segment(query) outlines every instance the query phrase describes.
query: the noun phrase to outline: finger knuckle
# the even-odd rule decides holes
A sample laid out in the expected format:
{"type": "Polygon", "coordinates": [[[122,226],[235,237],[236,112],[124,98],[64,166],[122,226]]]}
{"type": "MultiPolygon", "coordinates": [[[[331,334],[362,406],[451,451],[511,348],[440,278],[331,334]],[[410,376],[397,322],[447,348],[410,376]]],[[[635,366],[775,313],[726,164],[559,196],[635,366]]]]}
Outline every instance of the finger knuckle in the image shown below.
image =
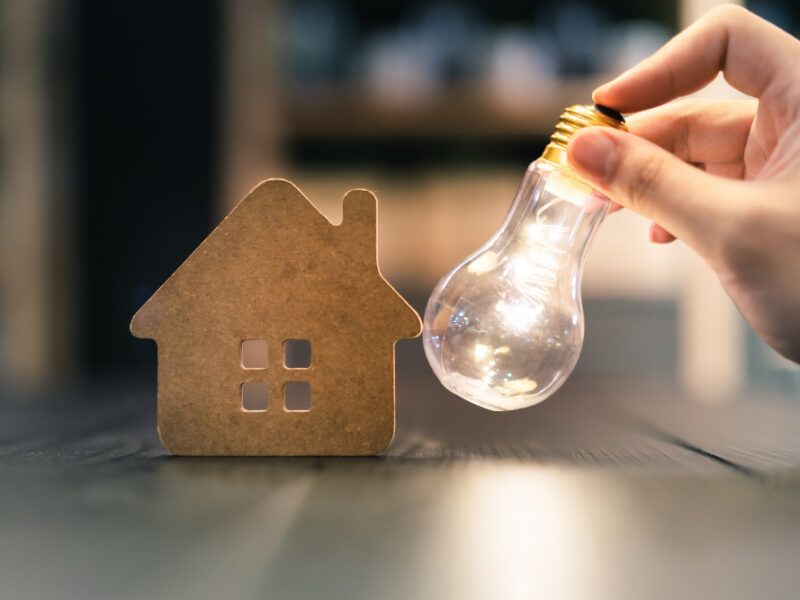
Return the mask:
{"type": "Polygon", "coordinates": [[[724,22],[729,23],[737,21],[750,13],[740,5],[726,4],[715,8],[708,13],[708,19],[711,20],[716,21],[720,20],[724,22]]]}

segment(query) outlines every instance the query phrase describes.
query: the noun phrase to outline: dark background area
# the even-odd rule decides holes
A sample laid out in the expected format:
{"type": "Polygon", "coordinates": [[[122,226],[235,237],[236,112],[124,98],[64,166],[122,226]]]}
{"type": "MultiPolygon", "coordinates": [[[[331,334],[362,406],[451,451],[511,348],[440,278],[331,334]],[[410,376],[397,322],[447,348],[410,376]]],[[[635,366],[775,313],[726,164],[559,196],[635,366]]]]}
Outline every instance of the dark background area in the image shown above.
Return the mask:
{"type": "Polygon", "coordinates": [[[180,2],[135,1],[105,2],[79,0],[77,16],[80,45],[78,61],[80,103],[78,116],[81,175],[78,180],[79,220],[83,227],[80,252],[84,269],[85,295],[83,301],[85,332],[81,347],[82,361],[90,372],[121,370],[135,363],[151,367],[155,353],[152,344],[134,342],[126,330],[131,315],[210,232],[212,209],[218,189],[217,154],[220,76],[220,6],[214,1],[180,2]]]}

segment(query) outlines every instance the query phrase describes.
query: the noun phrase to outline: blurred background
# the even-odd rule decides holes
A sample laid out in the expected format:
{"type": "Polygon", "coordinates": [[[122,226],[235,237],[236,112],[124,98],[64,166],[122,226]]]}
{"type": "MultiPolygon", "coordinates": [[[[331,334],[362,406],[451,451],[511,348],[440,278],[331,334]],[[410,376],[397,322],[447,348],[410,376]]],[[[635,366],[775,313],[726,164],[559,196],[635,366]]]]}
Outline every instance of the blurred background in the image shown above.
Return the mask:
{"type": "MultiPolygon", "coordinates": [[[[592,88],[654,52],[675,33],[717,3],[701,0],[519,2],[503,0],[377,2],[314,0],[293,1],[11,0],[0,3],[0,369],[5,386],[35,390],[82,381],[155,381],[155,343],[132,338],[127,327],[133,313],[254,185],[268,177],[290,177],[333,222],[339,222],[341,196],[352,187],[370,187],[380,198],[380,263],[383,273],[421,312],[433,285],[448,269],[484,243],[499,226],[528,163],[539,156],[564,106],[589,102],[592,88]]],[[[796,394],[800,389],[798,367],[772,353],[746,327],[709,269],[679,242],[663,248],[647,242],[647,221],[624,211],[606,220],[590,254],[584,277],[586,340],[575,378],[622,377],[682,388],[690,397],[720,402],[754,388],[796,394]]],[[[765,0],[745,5],[795,35],[800,32],[800,4],[765,0]]],[[[720,82],[704,93],[720,98],[735,95],[720,82]]]]}

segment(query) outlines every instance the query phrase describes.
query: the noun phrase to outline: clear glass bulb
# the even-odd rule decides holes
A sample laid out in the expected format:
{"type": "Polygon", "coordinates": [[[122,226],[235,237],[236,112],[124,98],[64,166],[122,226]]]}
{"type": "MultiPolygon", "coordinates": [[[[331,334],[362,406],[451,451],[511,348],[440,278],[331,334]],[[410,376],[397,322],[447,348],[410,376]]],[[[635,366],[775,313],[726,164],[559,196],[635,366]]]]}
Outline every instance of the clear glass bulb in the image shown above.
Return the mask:
{"type": "Polygon", "coordinates": [[[573,107],[564,114],[544,155],[529,166],[516,197],[500,229],[487,244],[456,267],[438,283],[429,300],[424,317],[423,342],[427,358],[436,375],[447,389],[476,404],[492,410],[512,410],[527,407],[545,400],[563,384],[577,363],[583,342],[584,324],[580,289],[583,265],[592,239],[608,211],[609,202],[591,187],[576,179],[566,165],[566,143],[570,135],[580,126],[603,125],[624,128],[622,117],[614,118],[619,124],[609,124],[597,107],[573,107]],[[594,111],[577,124],[569,123],[559,129],[570,111],[594,111]]]}

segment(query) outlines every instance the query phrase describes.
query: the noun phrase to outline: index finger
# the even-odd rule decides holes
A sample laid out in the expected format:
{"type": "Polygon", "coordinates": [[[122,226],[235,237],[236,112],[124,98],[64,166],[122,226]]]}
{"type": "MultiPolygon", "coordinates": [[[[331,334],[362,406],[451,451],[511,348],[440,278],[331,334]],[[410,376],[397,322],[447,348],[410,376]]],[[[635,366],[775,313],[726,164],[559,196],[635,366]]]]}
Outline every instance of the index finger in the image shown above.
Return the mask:
{"type": "Polygon", "coordinates": [[[612,81],[597,88],[593,94],[594,102],[612,107],[621,112],[633,112],[660,105],[677,97],[691,93],[703,87],[722,71],[728,83],[745,94],[759,98],[764,96],[772,86],[781,86],[784,90],[787,82],[795,82],[800,61],[800,42],[780,29],[743,8],[732,6],[724,6],[710,12],[675,37],[654,54],[612,81]]]}

